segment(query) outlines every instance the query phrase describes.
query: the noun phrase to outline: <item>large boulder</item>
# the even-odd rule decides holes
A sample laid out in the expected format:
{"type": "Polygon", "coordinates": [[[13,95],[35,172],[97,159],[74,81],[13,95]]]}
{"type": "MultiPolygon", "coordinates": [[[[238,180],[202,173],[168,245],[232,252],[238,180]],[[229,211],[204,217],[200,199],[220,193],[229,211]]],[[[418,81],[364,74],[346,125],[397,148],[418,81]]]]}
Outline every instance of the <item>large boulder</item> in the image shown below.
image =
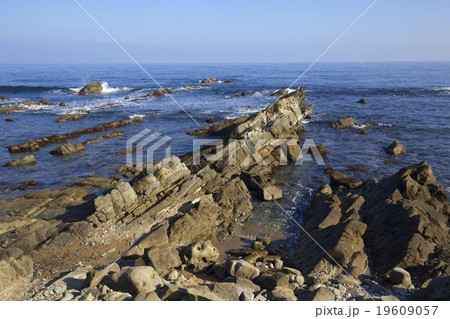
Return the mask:
{"type": "Polygon", "coordinates": [[[152,292],[163,285],[163,281],[153,267],[147,266],[138,266],[136,267],[123,267],[120,272],[113,273],[111,277],[111,281],[113,286],[113,289],[129,293],[135,295],[152,292]]]}
{"type": "Polygon", "coordinates": [[[363,220],[368,226],[367,231],[364,235],[364,240],[371,254],[374,270],[382,276],[395,267],[400,267],[412,271],[421,276],[432,273],[433,268],[442,275],[448,275],[450,271],[448,265],[449,261],[448,252],[449,233],[448,220],[450,213],[447,201],[447,195],[443,187],[437,184],[431,167],[426,161],[404,168],[395,174],[378,181],[370,180],[362,194],[365,199],[361,212],[363,220]]]}
{"type": "Polygon", "coordinates": [[[147,251],[146,256],[150,263],[155,269],[159,271],[167,269],[179,267],[182,263],[179,254],[178,250],[173,247],[162,246],[164,247],[157,247],[151,248],[147,251]]]}
{"type": "Polygon", "coordinates": [[[368,259],[364,249],[364,243],[361,237],[366,231],[367,225],[360,221],[360,208],[365,200],[360,196],[338,190],[334,191],[327,184],[318,190],[313,199],[310,207],[304,217],[304,228],[327,253],[318,247],[316,243],[311,242],[310,236],[302,236],[294,256],[294,262],[300,271],[312,278],[321,278],[325,281],[340,271],[340,267],[336,266],[335,261],[344,268],[347,272],[356,277],[369,273],[368,259]]]}
{"type": "Polygon", "coordinates": [[[193,243],[184,249],[182,253],[182,258],[184,263],[189,264],[194,264],[203,262],[204,263],[212,262],[216,261],[219,257],[219,252],[216,247],[212,244],[210,240],[202,240],[193,243]]]}
{"type": "Polygon", "coordinates": [[[91,82],[83,87],[78,93],[81,95],[84,95],[97,94],[101,93],[103,88],[101,83],[99,82],[91,82]]]}

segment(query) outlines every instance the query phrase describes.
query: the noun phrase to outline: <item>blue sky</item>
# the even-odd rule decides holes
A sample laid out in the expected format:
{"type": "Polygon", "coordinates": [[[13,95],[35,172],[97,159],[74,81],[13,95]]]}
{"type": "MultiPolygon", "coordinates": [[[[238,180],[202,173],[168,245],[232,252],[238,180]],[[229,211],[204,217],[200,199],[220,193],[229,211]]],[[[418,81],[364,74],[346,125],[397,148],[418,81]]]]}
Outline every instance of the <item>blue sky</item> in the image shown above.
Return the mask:
{"type": "MultiPolygon", "coordinates": [[[[78,0],[138,61],[146,63],[159,62],[306,62],[314,60],[363,11],[368,7],[374,0],[256,1],[210,1],[78,0]]],[[[129,59],[76,5],[72,0],[15,0],[11,1],[0,1],[0,63],[130,63],[129,59]]],[[[450,0],[381,0],[329,51],[322,61],[450,61],[450,18],[450,0]]]]}

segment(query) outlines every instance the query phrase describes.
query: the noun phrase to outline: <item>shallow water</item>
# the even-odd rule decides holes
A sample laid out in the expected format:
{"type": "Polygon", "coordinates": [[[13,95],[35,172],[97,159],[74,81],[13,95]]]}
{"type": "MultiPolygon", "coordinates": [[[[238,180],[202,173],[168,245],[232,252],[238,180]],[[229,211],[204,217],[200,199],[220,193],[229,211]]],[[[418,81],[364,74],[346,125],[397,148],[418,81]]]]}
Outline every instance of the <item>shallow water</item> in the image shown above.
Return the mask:
{"type": "MultiPolygon", "coordinates": [[[[394,173],[402,167],[426,160],[432,165],[439,182],[448,190],[450,186],[450,170],[447,165],[450,153],[450,78],[450,63],[318,63],[294,86],[306,86],[309,103],[315,104],[312,121],[305,121],[306,130],[302,139],[313,139],[316,144],[324,143],[330,151],[323,167],[308,161],[301,166],[281,167],[276,173],[285,195],[280,204],[299,221],[313,192],[320,184],[328,182],[328,176],[322,173],[325,167],[330,166],[360,178],[379,177],[394,173]],[[400,140],[409,152],[398,157],[385,155],[384,148],[396,139],[400,140]],[[331,123],[342,117],[354,117],[357,122],[357,127],[339,131],[331,128],[331,123]],[[367,169],[367,173],[349,172],[347,166],[360,166],[367,169]],[[356,135],[357,128],[366,128],[368,135],[356,135]],[[371,102],[365,106],[355,102],[364,97],[371,102]],[[383,162],[387,159],[393,162],[391,167],[383,162]]],[[[57,133],[64,133],[138,115],[145,115],[143,124],[133,124],[116,130],[125,132],[124,136],[87,146],[84,153],[65,158],[52,156],[48,153],[55,145],[44,147],[35,154],[38,161],[34,166],[13,168],[0,166],[0,189],[32,180],[39,182],[36,188],[52,188],[72,184],[77,178],[96,175],[112,176],[116,166],[125,163],[125,155],[113,156],[125,147],[126,140],[146,127],[169,136],[172,154],[181,155],[192,150],[192,138],[184,132],[198,126],[169,98],[148,98],[143,101],[131,101],[159,88],[134,65],[0,65],[0,95],[8,97],[8,101],[0,101],[1,105],[44,99],[57,104],[65,100],[66,107],[53,106],[49,107],[34,106],[22,112],[0,116],[0,164],[22,155],[12,155],[2,147],[57,133]],[[80,96],[72,93],[87,83],[100,80],[107,91],[97,96],[80,96]],[[61,123],[54,122],[61,114],[73,112],[82,109],[91,111],[80,121],[61,123]],[[113,102],[117,104],[100,110],[97,106],[113,102]],[[4,118],[13,118],[14,122],[5,122],[4,118]]],[[[221,120],[261,110],[275,100],[270,93],[277,89],[289,86],[306,68],[307,64],[152,64],[144,66],[162,86],[174,89],[173,96],[201,126],[209,116],[221,120]],[[202,78],[216,77],[222,80],[231,79],[232,83],[210,84],[207,88],[185,89],[185,85],[197,85],[202,78]],[[246,97],[229,98],[244,91],[248,93],[246,97]]],[[[271,203],[255,203],[258,207],[253,219],[258,223],[269,223],[272,227],[290,232],[286,214],[271,203]]],[[[108,132],[103,132],[83,136],[70,142],[82,141],[108,132]]],[[[18,196],[20,191],[13,191],[0,197],[18,196]]],[[[165,156],[161,149],[156,158],[165,156]]]]}

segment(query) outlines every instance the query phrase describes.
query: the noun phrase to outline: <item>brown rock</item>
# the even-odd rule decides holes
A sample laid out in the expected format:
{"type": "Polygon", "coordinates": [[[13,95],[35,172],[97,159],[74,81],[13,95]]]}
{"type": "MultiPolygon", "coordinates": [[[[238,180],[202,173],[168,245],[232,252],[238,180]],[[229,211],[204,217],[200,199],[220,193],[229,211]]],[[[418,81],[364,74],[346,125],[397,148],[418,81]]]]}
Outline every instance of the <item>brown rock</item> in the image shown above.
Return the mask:
{"type": "Polygon", "coordinates": [[[343,173],[339,171],[334,170],[330,175],[330,184],[334,186],[344,186],[351,189],[356,188],[362,185],[362,181],[358,180],[343,173]]]}
{"type": "Polygon", "coordinates": [[[100,82],[93,82],[84,86],[78,93],[80,95],[84,95],[97,94],[101,93],[101,92],[103,88],[100,82]]]}
{"type": "Polygon", "coordinates": [[[390,144],[389,146],[386,150],[386,153],[392,155],[396,156],[402,154],[406,152],[406,148],[397,140],[390,144]]]}
{"type": "Polygon", "coordinates": [[[13,160],[3,165],[6,166],[20,166],[31,165],[35,163],[37,161],[34,155],[27,155],[13,160]]]}
{"type": "Polygon", "coordinates": [[[336,122],[332,124],[332,127],[335,128],[340,129],[352,127],[355,123],[355,119],[351,118],[343,118],[341,119],[340,119],[336,122]]]}

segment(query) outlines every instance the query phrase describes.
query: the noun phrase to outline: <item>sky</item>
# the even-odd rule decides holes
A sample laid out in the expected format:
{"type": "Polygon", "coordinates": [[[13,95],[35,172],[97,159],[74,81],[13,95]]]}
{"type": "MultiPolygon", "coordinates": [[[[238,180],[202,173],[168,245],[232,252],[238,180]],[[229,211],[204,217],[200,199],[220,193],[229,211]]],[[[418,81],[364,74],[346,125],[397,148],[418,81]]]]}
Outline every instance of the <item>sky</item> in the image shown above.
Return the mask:
{"type": "MultiPolygon", "coordinates": [[[[199,0],[186,1],[120,0],[76,0],[125,48],[141,63],[191,63],[308,62],[316,59],[374,0],[298,0],[260,1],[232,0],[223,1],[199,0]]],[[[130,58],[71,0],[0,0],[0,63],[131,63],[130,58]]],[[[359,22],[349,30],[321,60],[325,62],[370,61],[450,61],[450,0],[379,0],[359,22]]]]}

